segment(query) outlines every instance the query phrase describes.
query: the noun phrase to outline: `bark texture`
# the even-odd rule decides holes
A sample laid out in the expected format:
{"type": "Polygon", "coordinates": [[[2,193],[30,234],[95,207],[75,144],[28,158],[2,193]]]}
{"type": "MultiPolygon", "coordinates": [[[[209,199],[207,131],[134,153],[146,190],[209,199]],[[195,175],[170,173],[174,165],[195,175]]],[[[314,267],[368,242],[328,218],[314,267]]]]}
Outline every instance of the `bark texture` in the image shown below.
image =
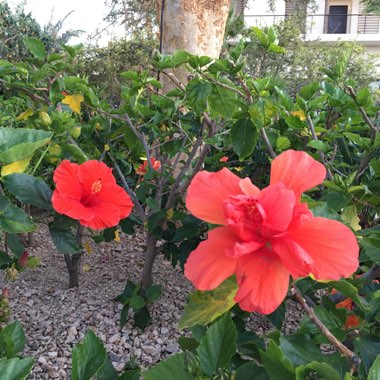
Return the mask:
{"type": "MultiPolygon", "coordinates": [[[[230,8],[231,0],[165,0],[162,16],[163,23],[161,28],[162,34],[162,53],[166,54],[170,54],[179,49],[187,51],[195,55],[205,55],[214,58],[218,58],[222,47],[227,17],[230,8]]],[[[183,84],[187,84],[187,73],[185,69],[181,68],[174,70],[175,75],[183,84]]],[[[164,92],[174,86],[164,83],[164,92]]]]}

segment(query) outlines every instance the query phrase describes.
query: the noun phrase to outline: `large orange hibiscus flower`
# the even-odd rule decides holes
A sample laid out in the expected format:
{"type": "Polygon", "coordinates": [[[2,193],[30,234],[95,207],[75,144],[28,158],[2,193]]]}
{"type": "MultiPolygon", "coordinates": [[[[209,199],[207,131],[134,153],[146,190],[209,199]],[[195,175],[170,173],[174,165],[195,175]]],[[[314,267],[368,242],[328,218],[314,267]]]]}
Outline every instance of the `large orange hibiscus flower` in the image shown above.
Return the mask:
{"type": "Polygon", "coordinates": [[[94,160],[88,161],[80,165],[64,160],[56,169],[53,177],[56,187],[52,197],[52,203],[54,208],[57,212],[78,220],[84,226],[89,227],[95,230],[99,230],[115,226],[119,223],[120,220],[128,216],[132,210],[133,204],[130,198],[123,188],[117,185],[111,169],[101,162],[94,160]]]}
{"type": "Polygon", "coordinates": [[[357,269],[359,249],[356,238],[350,229],[340,222],[320,217],[314,217],[306,204],[300,202],[301,193],[323,182],[326,174],[325,167],[304,152],[288,150],[273,160],[269,186],[260,191],[248,178],[242,179],[225,168],[217,172],[200,171],[194,178],[189,186],[186,201],[187,208],[195,216],[209,223],[223,225],[210,231],[207,240],[203,241],[190,255],[185,265],[185,275],[199,290],[210,290],[235,273],[239,287],[235,300],[243,310],[269,314],[279,306],[287,294],[290,276],[294,279],[312,274],[316,280],[334,280],[351,275],[357,269]]]}

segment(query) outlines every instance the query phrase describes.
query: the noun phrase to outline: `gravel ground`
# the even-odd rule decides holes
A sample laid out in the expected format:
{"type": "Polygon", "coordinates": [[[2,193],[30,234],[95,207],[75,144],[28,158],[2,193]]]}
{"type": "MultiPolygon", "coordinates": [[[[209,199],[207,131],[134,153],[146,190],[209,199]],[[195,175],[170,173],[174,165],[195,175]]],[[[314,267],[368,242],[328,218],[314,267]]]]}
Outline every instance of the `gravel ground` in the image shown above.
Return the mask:
{"type": "MultiPolygon", "coordinates": [[[[10,304],[13,318],[18,319],[24,327],[26,338],[26,345],[23,355],[35,357],[36,361],[32,373],[27,379],[70,379],[71,351],[74,344],[82,340],[89,328],[97,334],[105,345],[115,368],[119,371],[134,355],[138,363],[146,367],[169,355],[179,351],[177,340],[181,333],[177,329],[177,324],[182,315],[186,299],[193,288],[178,269],[173,269],[171,264],[159,257],[154,270],[154,282],[162,284],[162,297],[151,307],[152,323],[143,331],[133,326],[133,322],[130,314],[127,324],[120,330],[119,322],[121,306],[112,299],[123,290],[127,279],[137,283],[142,267],[143,241],[141,237],[121,236],[121,242],[103,243],[97,246],[92,245],[92,252],[83,256],[81,265],[89,271],[81,271],[79,288],[67,290],[68,276],[63,257],[55,248],[50,239],[46,225],[42,224],[36,234],[34,246],[28,249],[31,255],[40,256],[42,266],[20,273],[16,280],[11,282],[4,278],[4,273],[0,271],[0,289],[6,286],[10,291],[10,304]]],[[[296,304],[290,303],[287,318],[284,324],[284,332],[289,333],[296,328],[301,314],[296,304]]],[[[249,327],[260,334],[273,328],[265,317],[253,314],[249,322],[249,327]]]]}

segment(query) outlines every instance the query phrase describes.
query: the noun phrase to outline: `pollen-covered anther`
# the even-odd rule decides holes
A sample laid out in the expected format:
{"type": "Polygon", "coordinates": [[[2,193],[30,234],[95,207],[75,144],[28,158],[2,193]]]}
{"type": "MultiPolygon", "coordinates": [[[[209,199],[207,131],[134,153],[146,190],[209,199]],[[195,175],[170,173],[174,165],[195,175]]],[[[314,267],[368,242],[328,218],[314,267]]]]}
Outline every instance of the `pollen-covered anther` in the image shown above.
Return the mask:
{"type": "Polygon", "coordinates": [[[96,180],[98,181],[93,182],[92,186],[91,187],[91,194],[94,195],[100,192],[102,188],[102,183],[101,179],[96,180]]]}

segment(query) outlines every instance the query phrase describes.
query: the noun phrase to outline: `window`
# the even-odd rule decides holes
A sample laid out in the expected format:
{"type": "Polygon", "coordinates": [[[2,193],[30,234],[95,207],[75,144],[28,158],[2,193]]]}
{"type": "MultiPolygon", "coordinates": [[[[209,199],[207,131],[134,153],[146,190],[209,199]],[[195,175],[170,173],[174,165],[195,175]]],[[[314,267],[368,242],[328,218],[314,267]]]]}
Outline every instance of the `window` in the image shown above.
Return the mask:
{"type": "Polygon", "coordinates": [[[347,32],[348,6],[344,5],[341,5],[337,6],[330,6],[329,8],[328,23],[327,33],[330,34],[346,34],[347,32]]]}

